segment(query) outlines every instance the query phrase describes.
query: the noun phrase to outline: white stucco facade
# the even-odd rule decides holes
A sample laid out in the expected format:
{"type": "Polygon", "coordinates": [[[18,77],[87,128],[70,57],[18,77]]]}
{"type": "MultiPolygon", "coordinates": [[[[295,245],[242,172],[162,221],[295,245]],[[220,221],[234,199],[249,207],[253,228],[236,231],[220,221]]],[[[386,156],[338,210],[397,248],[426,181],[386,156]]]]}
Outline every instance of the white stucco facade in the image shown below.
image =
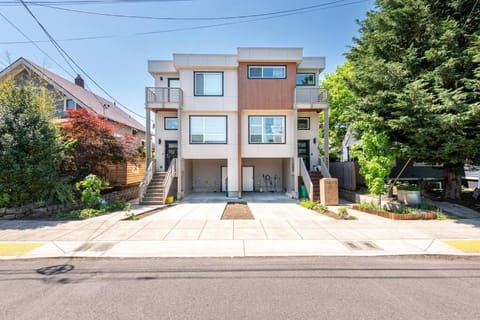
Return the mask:
{"type": "Polygon", "coordinates": [[[287,62],[296,63],[298,72],[314,74],[316,81],[312,89],[318,88],[318,74],[325,68],[325,57],[303,57],[303,50],[299,48],[239,48],[236,55],[188,54],[174,54],[172,60],[148,61],[149,72],[154,79],[155,93],[163,92],[163,99],[168,99],[173,89],[180,90],[181,98],[177,104],[167,101],[151,103],[147,100],[147,108],[154,112],[155,130],[154,135],[156,171],[166,171],[169,152],[167,146],[177,146],[178,198],[192,192],[224,192],[228,190],[229,196],[241,196],[242,191],[266,192],[288,192],[295,196],[298,192],[298,144],[300,140],[308,145],[309,169],[313,171],[319,160],[319,147],[323,140],[318,134],[319,123],[318,112],[310,105],[311,110],[298,110],[294,100],[290,109],[277,109],[271,106],[261,109],[239,108],[239,62],[251,62],[257,65],[287,62]],[[284,117],[284,140],[280,143],[251,142],[249,117],[284,117]],[[196,73],[210,73],[221,74],[222,84],[221,94],[213,96],[205,95],[196,95],[196,73]],[[192,118],[218,117],[226,121],[225,137],[205,125],[203,135],[192,131],[192,118]],[[166,128],[166,119],[178,118],[178,126],[175,130],[166,128]],[[208,142],[206,136],[211,130],[219,141],[208,142]],[[303,119],[302,128],[297,128],[297,122],[299,118],[303,119]]]}

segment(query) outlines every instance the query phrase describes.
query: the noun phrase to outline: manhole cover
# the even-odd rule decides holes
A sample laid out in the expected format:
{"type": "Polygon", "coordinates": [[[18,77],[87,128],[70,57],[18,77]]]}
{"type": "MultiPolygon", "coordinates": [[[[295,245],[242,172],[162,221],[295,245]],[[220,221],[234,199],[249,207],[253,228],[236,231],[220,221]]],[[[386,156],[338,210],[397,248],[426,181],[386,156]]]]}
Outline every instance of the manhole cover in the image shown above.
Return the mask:
{"type": "Polygon", "coordinates": [[[382,250],[382,249],[370,241],[345,241],[342,243],[350,249],[355,250],[382,250]]]}
{"type": "Polygon", "coordinates": [[[254,219],[254,217],[249,208],[246,202],[228,202],[225,208],[221,218],[223,220],[228,220],[237,219],[239,220],[254,219]]]}

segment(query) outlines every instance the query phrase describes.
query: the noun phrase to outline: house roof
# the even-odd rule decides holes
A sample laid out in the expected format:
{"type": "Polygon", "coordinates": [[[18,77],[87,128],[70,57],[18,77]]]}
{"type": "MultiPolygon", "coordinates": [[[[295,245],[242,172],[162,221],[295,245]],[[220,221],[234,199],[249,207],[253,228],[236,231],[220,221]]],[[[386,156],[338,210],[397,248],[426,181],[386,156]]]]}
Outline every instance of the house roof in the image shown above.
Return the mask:
{"type": "Polygon", "coordinates": [[[104,116],[108,119],[131,127],[139,130],[145,132],[145,126],[119,107],[114,103],[74,83],[22,57],[0,72],[0,78],[4,76],[19,66],[22,65],[34,71],[61,91],[66,95],[73,98],[78,104],[95,113],[104,116]],[[104,106],[109,106],[105,108],[104,106]]]}

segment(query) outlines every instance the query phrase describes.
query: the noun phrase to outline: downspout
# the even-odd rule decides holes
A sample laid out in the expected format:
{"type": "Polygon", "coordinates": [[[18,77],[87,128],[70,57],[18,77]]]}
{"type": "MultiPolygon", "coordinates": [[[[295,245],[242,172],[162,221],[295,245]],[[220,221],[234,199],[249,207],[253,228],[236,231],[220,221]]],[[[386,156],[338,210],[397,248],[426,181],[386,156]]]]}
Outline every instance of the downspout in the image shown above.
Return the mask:
{"type": "Polygon", "coordinates": [[[146,120],[146,139],[145,144],[146,142],[146,167],[147,169],[151,162],[152,145],[151,142],[151,114],[150,110],[148,106],[148,88],[146,88],[145,91],[145,100],[146,120]]]}

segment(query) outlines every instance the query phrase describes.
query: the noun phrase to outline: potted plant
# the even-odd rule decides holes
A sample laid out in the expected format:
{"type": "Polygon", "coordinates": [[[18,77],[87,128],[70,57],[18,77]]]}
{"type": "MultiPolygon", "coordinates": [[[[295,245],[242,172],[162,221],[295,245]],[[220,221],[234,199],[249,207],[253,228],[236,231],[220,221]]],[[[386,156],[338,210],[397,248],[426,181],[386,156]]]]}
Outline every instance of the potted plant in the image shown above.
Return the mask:
{"type": "Polygon", "coordinates": [[[403,184],[397,186],[397,197],[398,201],[407,205],[417,205],[421,203],[421,186],[418,184],[403,184]]]}

